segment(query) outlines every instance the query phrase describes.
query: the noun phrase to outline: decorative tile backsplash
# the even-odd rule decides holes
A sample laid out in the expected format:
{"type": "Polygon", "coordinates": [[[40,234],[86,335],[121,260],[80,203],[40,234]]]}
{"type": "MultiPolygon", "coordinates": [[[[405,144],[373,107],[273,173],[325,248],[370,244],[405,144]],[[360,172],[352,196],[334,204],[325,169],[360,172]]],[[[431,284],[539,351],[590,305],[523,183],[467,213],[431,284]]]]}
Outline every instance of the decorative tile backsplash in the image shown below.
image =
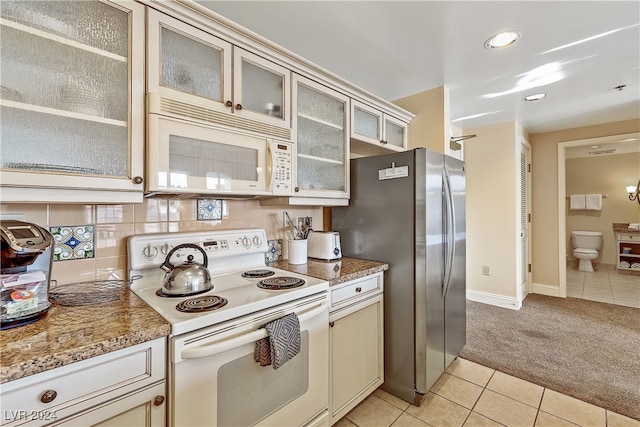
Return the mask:
{"type": "Polygon", "coordinates": [[[62,226],[50,227],[50,231],[54,239],[55,245],[53,256],[53,261],[77,260],[80,259],[94,258],[95,239],[94,225],[80,225],[78,226],[62,226]]]}
{"type": "Polygon", "coordinates": [[[276,239],[274,240],[268,240],[268,244],[269,248],[268,252],[265,255],[265,259],[267,263],[273,262],[282,259],[282,239],[276,239]]]}
{"type": "Polygon", "coordinates": [[[216,199],[197,199],[197,220],[201,221],[204,220],[222,220],[222,200],[216,199]]]}

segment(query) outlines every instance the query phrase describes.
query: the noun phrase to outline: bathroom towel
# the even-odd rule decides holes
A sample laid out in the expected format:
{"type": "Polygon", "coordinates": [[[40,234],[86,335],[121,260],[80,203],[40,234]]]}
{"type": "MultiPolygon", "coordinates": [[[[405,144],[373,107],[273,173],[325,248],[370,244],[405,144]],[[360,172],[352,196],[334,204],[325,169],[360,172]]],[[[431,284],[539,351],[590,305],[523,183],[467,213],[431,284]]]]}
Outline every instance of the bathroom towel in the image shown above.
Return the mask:
{"type": "Polygon", "coordinates": [[[585,196],[586,204],[586,209],[589,210],[601,210],[602,208],[602,195],[600,194],[588,194],[585,196]]]}
{"type": "Polygon", "coordinates": [[[586,205],[586,198],[584,194],[575,194],[570,196],[570,210],[581,210],[585,209],[586,205]]]}
{"type": "Polygon", "coordinates": [[[294,312],[268,323],[263,326],[267,331],[270,336],[256,341],[254,352],[254,360],[262,366],[272,365],[273,369],[277,369],[295,356],[300,352],[301,344],[300,322],[294,312]]]}

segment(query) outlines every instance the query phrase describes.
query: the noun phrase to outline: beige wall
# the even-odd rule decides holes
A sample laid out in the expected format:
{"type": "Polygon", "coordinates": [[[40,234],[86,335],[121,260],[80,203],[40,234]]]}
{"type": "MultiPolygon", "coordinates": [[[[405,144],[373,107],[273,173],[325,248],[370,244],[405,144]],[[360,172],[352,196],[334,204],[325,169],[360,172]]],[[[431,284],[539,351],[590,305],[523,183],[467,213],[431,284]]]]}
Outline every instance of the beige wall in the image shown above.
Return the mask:
{"type": "MultiPolygon", "coordinates": [[[[623,121],[567,130],[529,135],[529,142],[532,146],[532,220],[533,236],[532,240],[533,282],[553,287],[559,287],[559,257],[558,191],[557,187],[558,173],[558,144],[562,142],[636,132],[640,131],[640,120],[623,121]]],[[[469,149],[471,143],[465,148],[469,149]]]]}
{"type": "MultiPolygon", "coordinates": [[[[269,240],[284,239],[283,218],[283,210],[287,211],[292,218],[311,215],[314,229],[322,229],[323,223],[322,208],[262,207],[258,201],[223,201],[223,219],[218,221],[197,221],[196,200],[145,199],[142,204],[114,205],[86,205],[0,204],[0,214],[23,215],[24,221],[33,222],[46,228],[53,226],[94,225],[95,256],[90,259],[58,261],[53,263],[52,278],[62,284],[75,282],[119,278],[124,280],[127,276],[127,260],[126,238],[131,235],[148,233],[250,228],[265,228],[269,240]]],[[[283,257],[287,253],[283,243],[283,257]]]]}
{"type": "Polygon", "coordinates": [[[465,134],[474,133],[478,135],[465,146],[466,178],[467,192],[466,196],[467,254],[467,290],[501,296],[511,299],[517,298],[517,229],[518,221],[516,208],[519,204],[519,187],[517,179],[519,172],[519,149],[518,126],[514,121],[475,129],[464,129],[465,134]],[[490,276],[482,275],[482,265],[490,266],[490,276]]]}
{"type": "Polygon", "coordinates": [[[566,189],[566,195],[579,194],[598,193],[608,195],[603,200],[602,211],[578,210],[569,210],[567,203],[566,232],[566,248],[570,260],[575,260],[572,255],[571,230],[578,230],[599,231],[603,233],[603,245],[600,251],[600,255],[594,263],[617,264],[615,236],[612,229],[612,223],[621,223],[638,222],[640,209],[640,205],[629,201],[625,188],[627,184],[636,183],[640,176],[640,152],[630,154],[604,155],[585,158],[566,159],[565,163],[566,189]]]}
{"type": "Polygon", "coordinates": [[[449,136],[448,131],[445,124],[448,118],[448,112],[446,112],[446,105],[445,98],[447,94],[446,87],[442,86],[437,88],[429,90],[392,101],[393,103],[415,114],[415,116],[409,124],[408,133],[408,149],[420,147],[425,147],[441,153],[445,153],[445,139],[448,140],[449,136]]]}

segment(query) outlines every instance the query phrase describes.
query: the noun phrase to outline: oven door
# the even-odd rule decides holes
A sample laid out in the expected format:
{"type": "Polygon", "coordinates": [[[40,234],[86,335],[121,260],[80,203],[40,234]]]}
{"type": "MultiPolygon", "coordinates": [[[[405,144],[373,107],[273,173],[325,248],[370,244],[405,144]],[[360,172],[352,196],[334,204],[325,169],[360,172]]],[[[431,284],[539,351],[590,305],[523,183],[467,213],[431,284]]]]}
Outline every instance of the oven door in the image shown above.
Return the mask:
{"type": "Polygon", "coordinates": [[[294,145],[290,143],[213,127],[202,124],[156,114],[148,114],[147,171],[147,182],[146,191],[150,193],[189,193],[246,196],[292,195],[292,175],[294,156],[294,145]]]}
{"type": "Polygon", "coordinates": [[[170,380],[169,421],[175,426],[251,426],[255,425],[280,426],[328,425],[328,305],[326,293],[302,299],[191,333],[172,338],[173,349],[170,380]],[[260,366],[254,359],[255,342],[268,335],[262,325],[290,313],[296,313],[300,322],[302,351],[276,370],[271,366],[260,366]]]}

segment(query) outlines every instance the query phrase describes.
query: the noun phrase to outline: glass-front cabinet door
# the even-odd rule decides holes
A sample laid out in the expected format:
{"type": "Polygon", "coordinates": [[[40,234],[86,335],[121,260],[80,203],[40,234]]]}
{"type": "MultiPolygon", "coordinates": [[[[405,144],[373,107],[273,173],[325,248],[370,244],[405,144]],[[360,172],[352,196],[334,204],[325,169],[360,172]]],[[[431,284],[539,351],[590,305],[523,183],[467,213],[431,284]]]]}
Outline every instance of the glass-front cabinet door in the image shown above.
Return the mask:
{"type": "Polygon", "coordinates": [[[241,48],[234,47],[234,94],[233,107],[236,113],[274,124],[278,126],[290,127],[291,122],[290,115],[290,102],[291,72],[287,69],[241,48]]]}
{"type": "Polygon", "coordinates": [[[303,77],[294,74],[294,128],[296,132],[297,156],[297,178],[295,191],[298,196],[337,198],[349,198],[348,178],[349,172],[349,97],[303,77]]]}
{"type": "Polygon", "coordinates": [[[142,180],[144,139],[144,7],[134,2],[106,1],[18,1],[4,0],[0,2],[1,18],[0,134],[2,201],[89,201],[120,202],[142,201],[142,180]],[[100,190],[79,198],[77,190],[100,190]]]}
{"type": "Polygon", "coordinates": [[[391,116],[385,114],[384,116],[383,127],[386,143],[390,149],[405,150],[407,146],[407,124],[391,116]]]}
{"type": "Polygon", "coordinates": [[[231,102],[232,44],[176,19],[148,8],[148,88],[149,92],[177,100],[229,112],[227,101],[231,102]]]}

